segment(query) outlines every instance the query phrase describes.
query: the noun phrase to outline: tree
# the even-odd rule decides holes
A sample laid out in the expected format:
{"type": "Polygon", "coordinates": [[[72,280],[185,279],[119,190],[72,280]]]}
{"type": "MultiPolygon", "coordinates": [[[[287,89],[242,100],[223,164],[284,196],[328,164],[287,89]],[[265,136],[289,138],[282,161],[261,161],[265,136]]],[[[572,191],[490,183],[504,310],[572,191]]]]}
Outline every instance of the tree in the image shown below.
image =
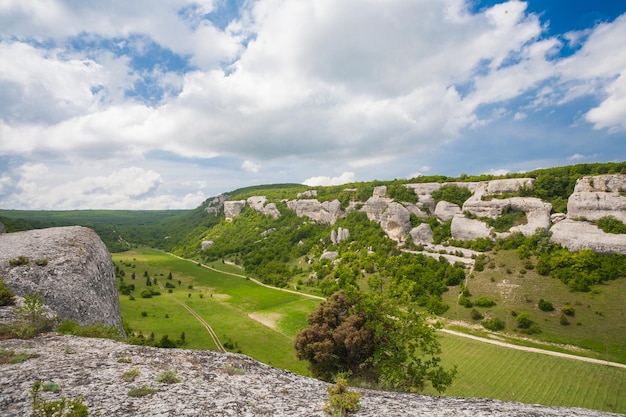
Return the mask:
{"type": "Polygon", "coordinates": [[[357,378],[408,391],[421,391],[428,382],[441,393],[448,387],[456,373],[456,369],[446,370],[440,364],[440,346],[436,336],[435,327],[428,322],[425,315],[418,312],[412,304],[401,308],[395,299],[369,293],[364,294],[355,292],[348,294],[338,291],[308,316],[308,327],[296,336],[295,347],[299,358],[307,360],[314,376],[330,381],[339,372],[350,372],[357,378]]]}

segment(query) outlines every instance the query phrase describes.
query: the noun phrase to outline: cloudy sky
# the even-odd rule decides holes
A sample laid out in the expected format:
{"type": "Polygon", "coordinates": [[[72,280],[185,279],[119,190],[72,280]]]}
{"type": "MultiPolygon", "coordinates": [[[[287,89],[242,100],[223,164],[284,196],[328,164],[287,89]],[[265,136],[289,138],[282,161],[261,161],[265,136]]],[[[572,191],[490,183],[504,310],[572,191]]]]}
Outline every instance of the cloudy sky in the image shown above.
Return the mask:
{"type": "Polygon", "coordinates": [[[626,161],[626,2],[619,0],[531,0],[527,1],[427,0],[0,0],[0,208],[31,209],[141,209],[194,208],[208,197],[248,185],[287,182],[315,185],[410,177],[421,174],[448,175],[515,172],[576,163],[626,161]]]}

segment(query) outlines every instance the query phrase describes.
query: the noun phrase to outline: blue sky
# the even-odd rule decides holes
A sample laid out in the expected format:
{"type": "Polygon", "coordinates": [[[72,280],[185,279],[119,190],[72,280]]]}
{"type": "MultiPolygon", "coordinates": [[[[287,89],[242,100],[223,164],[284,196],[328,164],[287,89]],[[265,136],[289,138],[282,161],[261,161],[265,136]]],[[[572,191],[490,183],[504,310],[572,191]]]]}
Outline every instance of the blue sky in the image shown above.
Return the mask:
{"type": "Polygon", "coordinates": [[[0,0],[0,207],[20,209],[140,209],[193,208],[212,195],[255,184],[293,182],[322,185],[378,179],[408,178],[422,173],[447,175],[518,172],[568,164],[626,160],[626,3],[622,1],[543,0],[515,1],[445,0],[200,0],[70,1],[0,0]]]}

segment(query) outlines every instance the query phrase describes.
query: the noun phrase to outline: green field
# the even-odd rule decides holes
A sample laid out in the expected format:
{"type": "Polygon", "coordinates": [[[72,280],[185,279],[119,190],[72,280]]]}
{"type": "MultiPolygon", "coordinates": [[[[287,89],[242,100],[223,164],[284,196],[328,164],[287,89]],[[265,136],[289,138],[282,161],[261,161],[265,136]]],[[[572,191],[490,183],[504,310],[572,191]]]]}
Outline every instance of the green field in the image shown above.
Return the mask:
{"type": "Polygon", "coordinates": [[[307,364],[296,359],[292,339],[298,331],[306,326],[306,315],[320,302],[305,297],[259,286],[248,280],[212,271],[191,262],[181,260],[159,251],[144,249],[112,255],[116,266],[125,271],[125,282],[134,284],[136,288],[133,294],[135,301],[121,294],[120,300],[123,319],[133,329],[147,336],[153,333],[156,341],[166,334],[173,340],[180,338],[181,333],[185,332],[186,348],[201,349],[212,349],[216,348],[205,328],[173,299],[178,299],[192,308],[212,326],[222,343],[228,342],[233,345],[232,351],[239,351],[265,363],[306,375],[307,364]],[[171,294],[161,289],[161,295],[150,298],[143,298],[139,295],[146,285],[145,270],[163,286],[167,281],[167,276],[171,271],[175,288],[171,294]],[[136,280],[130,279],[132,272],[136,273],[136,280]]]}
{"type": "MultiPolygon", "coordinates": [[[[156,341],[165,334],[176,340],[184,330],[187,342],[186,348],[201,349],[216,349],[207,332],[174,298],[184,302],[197,312],[212,326],[222,342],[231,342],[237,350],[262,362],[307,375],[307,364],[296,359],[292,343],[294,335],[306,325],[306,316],[320,301],[260,286],[248,280],[213,271],[155,250],[142,249],[113,255],[114,263],[126,272],[125,283],[135,283],[134,302],[127,296],[120,296],[123,319],[134,329],[147,335],[154,331],[156,341]],[[175,288],[171,294],[162,290],[162,295],[143,300],[139,295],[145,285],[144,270],[164,286],[168,273],[172,272],[175,288]],[[137,274],[134,281],[129,278],[133,271],[137,274]]],[[[458,366],[458,375],[446,395],[464,397],[480,397],[557,406],[580,407],[622,413],[626,413],[626,370],[622,369],[505,348],[446,334],[441,334],[442,358],[445,366],[458,366]]],[[[229,272],[242,273],[238,268],[219,262],[213,265],[229,272]]],[[[435,390],[426,390],[430,394],[435,394],[435,390]]]]}
{"type": "MultiPolygon", "coordinates": [[[[458,375],[445,394],[450,396],[495,398],[500,400],[557,406],[589,408],[619,413],[626,413],[626,369],[594,364],[568,359],[500,347],[465,338],[442,334],[441,339],[443,351],[442,358],[445,363],[458,365],[458,375]]],[[[428,390],[429,394],[436,394],[435,390],[428,390]]]]}

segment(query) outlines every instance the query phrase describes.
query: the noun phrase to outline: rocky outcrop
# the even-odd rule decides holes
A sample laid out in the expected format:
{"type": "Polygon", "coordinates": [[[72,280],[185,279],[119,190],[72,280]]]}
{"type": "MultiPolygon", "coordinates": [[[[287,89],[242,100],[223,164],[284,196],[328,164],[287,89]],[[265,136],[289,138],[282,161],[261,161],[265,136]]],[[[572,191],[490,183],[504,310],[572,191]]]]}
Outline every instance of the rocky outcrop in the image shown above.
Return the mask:
{"type": "Polygon", "coordinates": [[[458,240],[473,240],[473,239],[489,237],[494,231],[485,222],[478,220],[466,218],[463,214],[458,214],[453,217],[451,224],[451,237],[458,240]]]}
{"type": "Polygon", "coordinates": [[[336,251],[325,251],[320,257],[320,261],[323,260],[328,260],[332,261],[339,256],[339,253],[336,251]]]}
{"type": "Polygon", "coordinates": [[[327,225],[333,225],[343,214],[341,210],[341,203],[337,200],[321,202],[315,199],[305,199],[303,200],[291,200],[287,202],[288,208],[294,211],[298,217],[307,217],[320,224],[327,225]]]}
{"type": "Polygon", "coordinates": [[[280,218],[280,213],[277,208],[275,203],[266,204],[267,198],[264,196],[254,196],[247,199],[248,205],[256,211],[260,213],[271,217],[275,219],[280,218]]]}
{"type": "MultiPolygon", "coordinates": [[[[45,399],[57,399],[61,396],[72,399],[83,396],[83,403],[89,407],[89,415],[117,417],[136,416],[187,416],[192,417],[263,416],[320,417],[327,415],[323,410],[328,400],[326,383],[267,366],[243,355],[197,350],[163,349],[135,346],[104,339],[89,339],[70,336],[50,336],[26,340],[0,340],[0,348],[23,352],[38,356],[19,363],[0,365],[0,407],[3,417],[21,417],[31,414],[29,391],[35,381],[55,381],[61,386],[61,394],[42,393],[45,399]],[[165,371],[176,372],[180,382],[175,384],[158,383],[154,380],[165,371]],[[144,386],[158,390],[154,395],[130,397],[128,391],[144,386]],[[137,369],[137,378],[131,382],[122,381],[121,375],[132,369],[137,369]]],[[[361,408],[354,416],[359,417],[400,416],[427,416],[434,417],[457,416],[500,417],[607,417],[616,415],[593,410],[552,407],[473,398],[459,398],[357,389],[362,395],[360,400],[361,408]]]]}
{"type": "Polygon", "coordinates": [[[300,193],[297,194],[297,198],[299,199],[304,198],[310,198],[317,197],[317,190],[307,190],[307,191],[300,193]]]}
{"type": "Polygon", "coordinates": [[[340,227],[336,230],[332,230],[331,232],[330,239],[333,244],[338,244],[345,240],[349,238],[350,234],[348,229],[345,229],[341,227],[340,227]]]}
{"type": "Polygon", "coordinates": [[[582,221],[576,221],[569,219],[565,219],[554,225],[550,230],[552,234],[551,239],[555,242],[559,243],[571,251],[577,251],[583,249],[589,249],[597,253],[605,253],[603,254],[615,253],[626,254],[626,235],[605,233],[596,226],[588,222],[582,221]]]}
{"type": "Polygon", "coordinates": [[[242,210],[245,205],[245,200],[239,200],[235,201],[224,201],[224,211],[225,217],[227,221],[232,221],[236,217],[240,215],[242,210]]]}
{"type": "Polygon", "coordinates": [[[374,186],[373,195],[375,197],[385,197],[387,193],[387,187],[385,186],[376,186],[375,188],[374,186]]]}
{"type": "Polygon", "coordinates": [[[590,220],[597,220],[606,216],[611,216],[623,222],[626,222],[626,175],[600,175],[602,176],[584,177],[578,180],[573,193],[568,200],[568,215],[569,219],[584,218],[590,220]]]}
{"type": "Polygon", "coordinates": [[[369,220],[374,221],[380,224],[382,217],[383,213],[387,210],[388,206],[392,203],[392,199],[383,197],[373,196],[368,199],[363,206],[361,210],[366,213],[369,220]]]}
{"type": "Polygon", "coordinates": [[[206,209],[205,209],[207,213],[212,214],[218,214],[223,208],[224,203],[226,200],[228,196],[225,194],[221,194],[217,196],[208,201],[206,209]]]}
{"type": "Polygon", "coordinates": [[[431,244],[433,243],[433,233],[432,229],[429,224],[423,223],[418,226],[410,230],[410,235],[412,240],[414,244],[418,245],[431,244]]]}
{"type": "Polygon", "coordinates": [[[123,332],[115,275],[114,266],[106,247],[95,232],[87,228],[75,226],[34,230],[0,235],[0,275],[7,286],[20,296],[38,293],[46,306],[61,319],[71,319],[82,325],[97,323],[118,327],[123,332]]]}
{"type": "Polygon", "coordinates": [[[382,228],[388,236],[390,238],[397,241],[403,241],[411,229],[410,212],[401,204],[395,202],[391,202],[383,213],[380,220],[380,224],[382,228]]]}
{"type": "Polygon", "coordinates": [[[201,248],[203,251],[208,249],[212,246],[214,245],[214,241],[210,240],[206,240],[201,242],[201,248]]]}
{"type": "Polygon", "coordinates": [[[436,206],[434,211],[434,215],[436,216],[439,221],[444,222],[451,221],[453,217],[457,214],[461,213],[461,209],[458,205],[444,201],[440,201],[436,206]]]}

